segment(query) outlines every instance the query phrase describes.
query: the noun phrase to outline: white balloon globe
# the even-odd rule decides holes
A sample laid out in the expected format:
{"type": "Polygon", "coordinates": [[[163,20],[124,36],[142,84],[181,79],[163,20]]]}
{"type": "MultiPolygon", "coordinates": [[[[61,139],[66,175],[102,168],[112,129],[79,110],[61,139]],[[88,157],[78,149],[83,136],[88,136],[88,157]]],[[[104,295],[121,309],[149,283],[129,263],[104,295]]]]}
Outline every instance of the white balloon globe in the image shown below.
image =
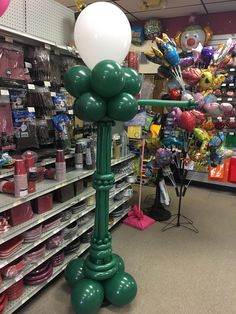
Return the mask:
{"type": "Polygon", "coordinates": [[[121,63],[128,53],[131,43],[131,29],[130,24],[126,16],[121,9],[120,9],[115,5],[105,2],[98,2],[87,6],[78,17],[75,25],[74,34],[75,43],[78,51],[85,64],[91,69],[100,61],[109,59],[121,63]]]}

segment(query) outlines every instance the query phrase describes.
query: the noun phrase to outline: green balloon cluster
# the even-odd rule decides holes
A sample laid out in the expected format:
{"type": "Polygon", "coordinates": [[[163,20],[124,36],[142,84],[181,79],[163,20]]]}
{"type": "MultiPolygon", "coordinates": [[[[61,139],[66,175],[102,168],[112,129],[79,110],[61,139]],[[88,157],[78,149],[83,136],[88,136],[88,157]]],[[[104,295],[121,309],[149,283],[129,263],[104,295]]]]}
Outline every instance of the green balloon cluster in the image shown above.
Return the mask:
{"type": "Polygon", "coordinates": [[[64,80],[64,86],[69,93],[76,98],[74,105],[74,112],[77,117],[82,120],[91,122],[95,122],[107,119],[122,121],[127,121],[133,118],[137,111],[137,102],[134,97],[139,93],[141,86],[141,79],[138,73],[132,69],[128,68],[122,68],[117,62],[110,60],[105,60],[100,62],[94,67],[92,71],[85,66],[76,66],[71,68],[65,73],[64,80]]]}

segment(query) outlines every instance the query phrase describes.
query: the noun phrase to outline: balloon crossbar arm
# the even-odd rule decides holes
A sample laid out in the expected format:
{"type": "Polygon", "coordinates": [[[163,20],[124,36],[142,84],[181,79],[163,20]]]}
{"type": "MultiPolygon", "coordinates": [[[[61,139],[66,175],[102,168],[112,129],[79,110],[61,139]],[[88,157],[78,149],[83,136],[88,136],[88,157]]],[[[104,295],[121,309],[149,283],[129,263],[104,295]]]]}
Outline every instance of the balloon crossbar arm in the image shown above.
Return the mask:
{"type": "Polygon", "coordinates": [[[195,108],[196,104],[197,103],[192,100],[186,101],[172,101],[166,100],[152,99],[144,100],[146,99],[142,99],[137,101],[139,106],[144,106],[163,107],[177,107],[191,109],[195,108]]]}

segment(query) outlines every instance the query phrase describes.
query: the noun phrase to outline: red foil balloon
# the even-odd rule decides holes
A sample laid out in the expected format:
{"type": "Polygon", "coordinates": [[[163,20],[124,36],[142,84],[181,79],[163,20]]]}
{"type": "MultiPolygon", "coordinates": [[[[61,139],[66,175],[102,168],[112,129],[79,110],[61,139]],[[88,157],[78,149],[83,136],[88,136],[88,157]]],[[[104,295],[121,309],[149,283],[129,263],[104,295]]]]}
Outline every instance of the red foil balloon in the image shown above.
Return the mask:
{"type": "Polygon", "coordinates": [[[205,116],[205,114],[195,109],[194,109],[190,111],[192,112],[191,113],[195,116],[196,121],[196,125],[199,126],[203,124],[206,119],[205,116]]]}
{"type": "Polygon", "coordinates": [[[171,91],[170,89],[169,95],[171,100],[181,100],[181,98],[182,96],[180,91],[176,89],[172,89],[171,91]]]}
{"type": "Polygon", "coordinates": [[[191,132],[196,126],[196,119],[194,115],[190,112],[189,111],[184,111],[180,117],[179,122],[179,126],[183,129],[188,130],[186,131],[191,132]]]}

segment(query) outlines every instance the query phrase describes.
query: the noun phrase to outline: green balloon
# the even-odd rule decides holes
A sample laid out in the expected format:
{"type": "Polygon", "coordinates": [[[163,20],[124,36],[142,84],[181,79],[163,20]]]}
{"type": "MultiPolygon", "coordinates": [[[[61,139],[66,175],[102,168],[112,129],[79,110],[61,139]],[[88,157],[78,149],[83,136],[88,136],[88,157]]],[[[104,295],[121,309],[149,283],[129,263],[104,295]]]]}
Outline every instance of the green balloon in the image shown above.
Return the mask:
{"type": "Polygon", "coordinates": [[[137,111],[137,102],[135,98],[131,95],[127,93],[122,93],[118,95],[109,100],[107,114],[111,119],[121,121],[128,121],[130,120],[136,115],[137,111]]]}
{"type": "Polygon", "coordinates": [[[84,278],[83,273],[83,268],[84,260],[82,259],[77,258],[69,262],[65,270],[64,275],[66,280],[70,287],[72,287],[79,281],[84,278]]]}
{"type": "Polygon", "coordinates": [[[118,94],[124,88],[125,84],[125,76],[124,72],[122,68],[119,64],[114,61],[110,60],[105,60],[100,62],[93,68],[91,78],[91,83],[93,90],[101,96],[104,97],[112,97],[118,94]]]}
{"type": "Polygon", "coordinates": [[[84,94],[77,99],[74,104],[74,114],[80,119],[84,121],[95,122],[101,120],[106,114],[106,104],[104,100],[100,97],[94,93],[89,92],[84,94]]]}
{"type": "Polygon", "coordinates": [[[90,82],[91,74],[91,70],[85,66],[81,65],[79,65],[73,67],[66,71],[64,75],[64,85],[67,91],[73,96],[77,98],[81,95],[91,90],[90,82]]]}
{"type": "Polygon", "coordinates": [[[102,285],[98,282],[94,281],[90,279],[83,279],[75,285],[72,291],[71,298],[71,302],[74,309],[76,313],[81,314],[93,314],[97,313],[103,302],[104,298],[104,291],[102,285]]]}
{"type": "Polygon", "coordinates": [[[129,304],[135,297],[137,293],[137,286],[135,281],[132,276],[127,273],[123,272],[117,272],[113,277],[105,281],[104,284],[105,298],[114,305],[119,306],[123,306],[129,304]]]}
{"type": "Polygon", "coordinates": [[[113,254],[113,255],[115,258],[117,262],[118,268],[118,272],[124,272],[125,268],[124,260],[118,255],[117,254],[113,254]]]}
{"type": "Polygon", "coordinates": [[[136,96],[139,92],[141,88],[141,83],[142,83],[140,75],[134,70],[132,68],[124,67],[123,70],[125,74],[125,85],[122,91],[122,92],[126,92],[134,96],[136,96]]]}

